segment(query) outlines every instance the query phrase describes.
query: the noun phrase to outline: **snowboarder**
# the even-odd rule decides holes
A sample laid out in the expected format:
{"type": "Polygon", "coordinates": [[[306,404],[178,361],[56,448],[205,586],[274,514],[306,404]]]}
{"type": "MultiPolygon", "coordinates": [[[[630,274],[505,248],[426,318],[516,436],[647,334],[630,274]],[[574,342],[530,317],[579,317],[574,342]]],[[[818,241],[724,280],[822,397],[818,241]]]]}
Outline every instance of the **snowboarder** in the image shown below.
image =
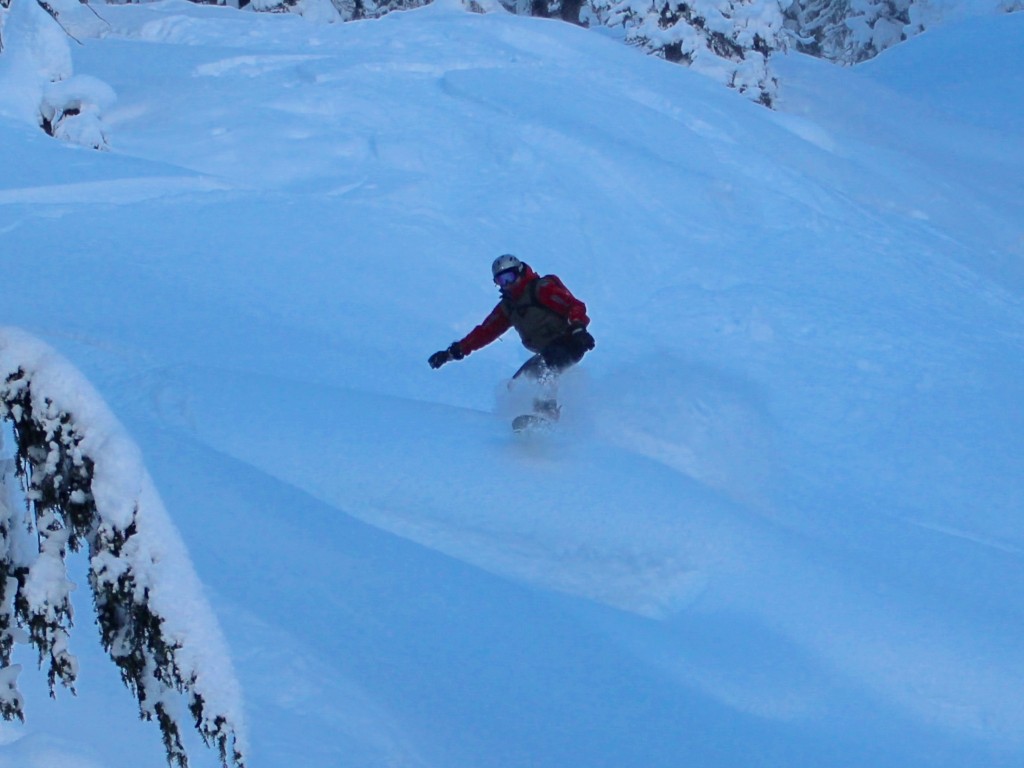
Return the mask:
{"type": "Polygon", "coordinates": [[[595,345],[594,339],[587,329],[590,321],[584,303],[577,299],[555,275],[540,276],[528,265],[510,253],[496,258],[492,265],[492,277],[501,294],[501,299],[485,320],[462,339],[429,357],[430,368],[436,369],[453,360],[459,360],[497,339],[510,328],[515,328],[526,348],[535,354],[513,375],[513,381],[524,376],[539,382],[546,392],[545,396],[534,399],[534,413],[518,417],[512,425],[518,429],[540,421],[552,421],[558,418],[560,409],[554,396],[554,382],[560,373],[579,362],[595,345]]]}

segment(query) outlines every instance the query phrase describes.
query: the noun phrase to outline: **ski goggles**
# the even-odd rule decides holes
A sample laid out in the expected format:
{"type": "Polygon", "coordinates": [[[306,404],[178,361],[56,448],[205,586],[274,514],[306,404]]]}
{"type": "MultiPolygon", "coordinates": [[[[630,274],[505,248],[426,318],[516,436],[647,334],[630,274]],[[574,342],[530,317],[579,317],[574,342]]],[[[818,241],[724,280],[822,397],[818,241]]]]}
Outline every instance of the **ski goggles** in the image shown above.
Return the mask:
{"type": "Polygon", "coordinates": [[[518,271],[514,268],[510,268],[497,273],[494,277],[494,282],[501,288],[507,287],[514,283],[519,277],[518,271]]]}

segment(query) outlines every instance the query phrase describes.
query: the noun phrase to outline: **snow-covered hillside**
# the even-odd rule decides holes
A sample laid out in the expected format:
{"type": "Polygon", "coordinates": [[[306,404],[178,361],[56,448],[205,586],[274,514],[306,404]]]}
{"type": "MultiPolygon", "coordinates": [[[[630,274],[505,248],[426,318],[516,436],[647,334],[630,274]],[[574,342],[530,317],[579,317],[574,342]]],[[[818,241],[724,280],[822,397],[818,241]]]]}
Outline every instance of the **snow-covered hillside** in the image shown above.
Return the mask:
{"type": "MultiPolygon", "coordinates": [[[[845,69],[796,55],[777,61],[783,83],[774,113],[696,74],[572,25],[499,13],[472,14],[449,2],[344,26],[172,1],[75,14],[77,43],[20,49],[12,34],[0,62],[0,199],[5,309],[2,321],[43,338],[86,374],[137,443],[221,622],[246,699],[251,767],[618,768],[801,766],[1018,766],[1024,753],[1024,524],[1024,82],[1019,64],[1024,14],[981,16],[929,31],[864,65],[845,69]],[[516,437],[508,427],[516,406],[504,383],[526,356],[511,338],[434,372],[425,359],[479,322],[496,301],[488,265],[505,251],[560,277],[587,303],[598,347],[563,381],[564,419],[554,432],[516,437]],[[93,151],[43,135],[30,114],[44,87],[26,72],[56,61],[94,101],[108,151],[93,151]]],[[[0,725],[0,768],[155,768],[165,761],[156,728],[135,722],[135,705],[86,625],[76,627],[80,695],[47,700],[43,676],[22,673],[28,722],[0,725]]],[[[215,766],[216,755],[190,744],[193,766],[215,766]]]]}

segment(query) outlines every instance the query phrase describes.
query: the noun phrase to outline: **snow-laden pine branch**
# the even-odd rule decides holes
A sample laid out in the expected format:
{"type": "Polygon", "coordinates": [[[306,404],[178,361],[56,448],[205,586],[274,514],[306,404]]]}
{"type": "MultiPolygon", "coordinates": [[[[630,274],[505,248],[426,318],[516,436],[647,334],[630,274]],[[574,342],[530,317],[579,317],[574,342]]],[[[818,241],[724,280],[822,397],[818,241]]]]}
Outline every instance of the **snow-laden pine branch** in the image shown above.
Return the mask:
{"type": "Polygon", "coordinates": [[[0,503],[0,711],[5,718],[23,718],[23,703],[17,687],[18,666],[10,664],[14,644],[29,641],[38,651],[40,663],[46,668],[52,693],[58,683],[72,690],[79,670],[68,646],[73,615],[70,594],[73,588],[64,562],[68,553],[87,547],[89,557],[89,579],[103,643],[138,702],[141,718],[158,721],[170,763],[185,766],[188,760],[182,741],[182,698],[204,742],[218,749],[223,765],[243,766],[244,732],[240,691],[224,641],[178,533],[172,525],[142,461],[138,450],[86,379],[45,344],[14,328],[0,328],[0,413],[14,437],[15,458],[6,462],[0,503]]]}

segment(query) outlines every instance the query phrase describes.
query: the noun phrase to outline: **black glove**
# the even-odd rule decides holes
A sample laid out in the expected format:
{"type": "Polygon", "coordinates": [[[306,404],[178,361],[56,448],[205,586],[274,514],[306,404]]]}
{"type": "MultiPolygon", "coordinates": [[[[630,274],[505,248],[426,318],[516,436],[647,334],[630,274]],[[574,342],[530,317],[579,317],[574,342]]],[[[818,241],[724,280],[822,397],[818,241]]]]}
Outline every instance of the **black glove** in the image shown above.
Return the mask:
{"type": "Polygon", "coordinates": [[[462,352],[458,342],[453,342],[447,349],[436,352],[429,357],[428,362],[432,369],[437,369],[446,363],[452,360],[461,360],[465,356],[462,352]]]}
{"type": "Polygon", "coordinates": [[[574,346],[581,354],[594,349],[595,345],[595,341],[592,335],[587,331],[585,327],[577,325],[573,327],[570,334],[570,338],[574,346]]]}

